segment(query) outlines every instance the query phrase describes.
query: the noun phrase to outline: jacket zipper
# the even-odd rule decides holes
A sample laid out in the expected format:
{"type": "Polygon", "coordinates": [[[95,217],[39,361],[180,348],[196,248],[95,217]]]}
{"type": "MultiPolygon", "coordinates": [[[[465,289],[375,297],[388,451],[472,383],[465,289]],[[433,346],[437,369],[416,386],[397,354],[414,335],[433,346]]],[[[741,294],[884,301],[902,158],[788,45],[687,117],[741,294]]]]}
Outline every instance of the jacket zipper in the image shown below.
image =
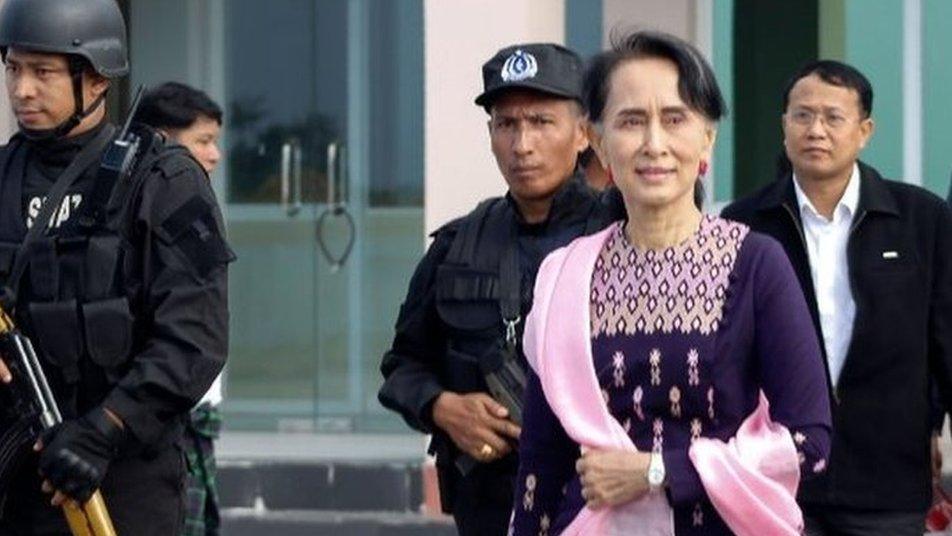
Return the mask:
{"type": "MultiPolygon", "coordinates": [[[[787,203],[781,204],[790,217],[798,233],[803,250],[807,255],[809,260],[808,249],[803,228],[792,209],[787,203]]],[[[829,372],[829,367],[827,363],[824,363],[826,370],[826,374],[828,382],[828,386],[832,395],[833,400],[836,405],[840,405],[840,399],[837,386],[833,382],[829,372]]],[[[861,216],[857,222],[850,228],[850,235],[863,217],[861,216]]]]}
{"type": "MultiPolygon", "coordinates": [[[[854,233],[865,218],[868,212],[869,211],[864,210],[860,212],[851,225],[848,234],[847,247],[848,249],[854,233]]],[[[848,264],[848,278],[851,292],[854,297],[854,302],[857,295],[855,286],[855,282],[851,272],[851,268],[848,264]]],[[[834,386],[834,396],[839,404],[839,399],[836,386],[834,386]]],[[[847,262],[849,262],[849,253],[847,249],[847,262]]],[[[846,351],[850,351],[848,347],[846,351]]],[[[844,370],[845,368],[845,362],[844,364],[844,370]]],[[[841,372],[841,378],[842,376],[842,370],[841,372]]]]}

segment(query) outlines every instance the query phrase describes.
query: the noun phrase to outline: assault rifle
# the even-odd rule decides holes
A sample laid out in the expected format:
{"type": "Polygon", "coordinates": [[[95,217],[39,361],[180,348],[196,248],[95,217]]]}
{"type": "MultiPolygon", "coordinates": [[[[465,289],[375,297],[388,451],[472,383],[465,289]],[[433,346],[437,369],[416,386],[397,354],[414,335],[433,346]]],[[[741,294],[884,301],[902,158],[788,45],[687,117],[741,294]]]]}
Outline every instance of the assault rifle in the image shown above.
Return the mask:
{"type": "MultiPolygon", "coordinates": [[[[12,382],[6,386],[9,392],[6,397],[12,405],[13,414],[20,417],[3,435],[0,444],[0,474],[6,480],[14,470],[16,459],[39,437],[41,432],[62,423],[62,417],[30,339],[19,331],[8,314],[0,306],[0,353],[12,376],[12,382]]],[[[76,536],[117,536],[101,494],[98,489],[86,503],[80,504],[72,500],[67,500],[62,507],[71,531],[76,536]]]]}

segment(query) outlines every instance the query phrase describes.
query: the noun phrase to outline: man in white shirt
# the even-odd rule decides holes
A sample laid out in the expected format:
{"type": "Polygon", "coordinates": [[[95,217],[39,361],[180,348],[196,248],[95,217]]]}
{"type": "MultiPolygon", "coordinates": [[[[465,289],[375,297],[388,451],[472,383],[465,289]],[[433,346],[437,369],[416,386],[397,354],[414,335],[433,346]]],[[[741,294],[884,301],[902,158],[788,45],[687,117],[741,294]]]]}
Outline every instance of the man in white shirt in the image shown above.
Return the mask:
{"type": "Polygon", "coordinates": [[[883,179],[876,170],[857,159],[875,131],[872,115],[873,90],[868,80],[857,69],[836,61],[816,61],[800,69],[785,87],[783,112],[784,166],[777,181],[724,209],[723,215],[777,239],[787,252],[805,295],[824,351],[830,383],[833,436],[830,459],[825,473],[802,484],[798,499],[803,509],[808,536],[845,535],[921,536],[932,493],[930,446],[930,383],[940,388],[941,410],[948,410],[952,383],[952,213],[943,200],[919,187],[883,179]]]}
{"type": "Polygon", "coordinates": [[[845,190],[829,217],[818,211],[800,184],[805,181],[793,173],[793,181],[810,263],[810,270],[815,290],[818,309],[831,382],[835,385],[842,370],[852,333],[855,314],[855,304],[849,282],[846,249],[850,230],[859,200],[859,167],[854,164],[845,190]]]}

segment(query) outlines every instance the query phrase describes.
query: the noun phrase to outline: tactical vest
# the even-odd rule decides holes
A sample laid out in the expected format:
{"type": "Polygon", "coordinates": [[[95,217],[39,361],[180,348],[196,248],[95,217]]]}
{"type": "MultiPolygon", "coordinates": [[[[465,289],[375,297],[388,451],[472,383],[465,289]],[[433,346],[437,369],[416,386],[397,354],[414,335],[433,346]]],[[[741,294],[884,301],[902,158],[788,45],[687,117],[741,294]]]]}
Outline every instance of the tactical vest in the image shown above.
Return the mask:
{"type": "Polygon", "coordinates": [[[52,383],[63,388],[56,390],[64,417],[74,416],[84,404],[101,399],[125,373],[133,349],[137,328],[124,279],[127,268],[137,260],[132,256],[128,238],[137,208],[131,201],[137,200],[147,177],[157,171],[169,176],[180,170],[167,168],[180,165],[171,156],[185,152],[184,148],[164,149],[164,140],[152,130],[142,129],[137,166],[130,175],[117,182],[102,179],[100,175],[74,215],[50,236],[42,235],[24,252],[19,251],[25,234],[20,190],[28,152],[21,138],[15,136],[0,156],[0,260],[0,286],[7,286],[18,254],[28,255],[28,265],[20,284],[15,313],[18,322],[39,349],[52,383]]]}
{"type": "Polygon", "coordinates": [[[457,392],[485,391],[485,386],[479,366],[479,359],[488,352],[495,351],[504,334],[503,316],[500,309],[501,283],[501,264],[507,248],[515,248],[514,213],[504,198],[493,198],[481,202],[473,212],[463,219],[446,257],[436,272],[436,309],[447,329],[448,344],[443,368],[445,388],[457,392]]]}
{"type": "MultiPolygon", "coordinates": [[[[461,220],[456,235],[444,260],[437,269],[435,286],[437,312],[447,328],[447,348],[443,363],[442,378],[446,389],[457,392],[485,391],[486,387],[479,366],[480,360],[490,352],[497,352],[505,337],[505,324],[502,312],[506,289],[519,289],[522,269],[507,269],[505,259],[508,254],[518,258],[518,239],[516,233],[516,214],[506,198],[498,197],[485,200],[472,212],[461,220]],[[506,277],[517,280],[508,282],[504,281],[506,277]]],[[[608,223],[593,204],[587,218],[583,235],[595,232],[608,223]]],[[[524,318],[518,318],[517,339],[521,339],[524,318]]],[[[516,292],[521,295],[523,289],[516,292]]]]}
{"type": "MultiPolygon", "coordinates": [[[[442,386],[449,391],[463,393],[488,391],[480,364],[493,359],[489,354],[498,353],[505,342],[506,332],[503,310],[512,308],[503,306],[515,286],[520,303],[524,289],[520,289],[523,269],[508,267],[507,257],[519,259],[516,214],[506,198],[498,197],[482,201],[474,211],[460,220],[446,256],[437,268],[435,281],[436,311],[446,328],[446,345],[439,372],[442,386]]],[[[470,472],[465,468],[465,457],[445,434],[436,432],[428,450],[436,456],[441,500],[445,512],[456,510],[456,484],[470,472]]],[[[511,455],[490,464],[476,464],[484,487],[495,488],[511,486],[517,465],[515,456],[511,455]]],[[[599,230],[610,222],[608,218],[611,214],[602,210],[594,199],[588,209],[582,234],[588,234],[599,230]]],[[[519,318],[516,335],[517,341],[521,341],[524,318],[519,318]]],[[[522,366],[527,367],[519,344],[522,366]]]]}

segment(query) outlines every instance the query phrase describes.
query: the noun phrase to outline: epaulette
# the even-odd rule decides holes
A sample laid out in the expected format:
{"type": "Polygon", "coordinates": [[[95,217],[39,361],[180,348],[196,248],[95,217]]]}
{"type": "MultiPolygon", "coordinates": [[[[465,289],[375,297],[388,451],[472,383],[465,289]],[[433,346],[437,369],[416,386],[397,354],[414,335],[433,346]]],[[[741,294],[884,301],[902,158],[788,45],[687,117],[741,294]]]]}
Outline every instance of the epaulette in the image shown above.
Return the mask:
{"type": "Polygon", "coordinates": [[[165,179],[171,179],[184,173],[190,170],[203,172],[199,164],[194,160],[189,152],[186,148],[175,145],[162,148],[153,165],[153,169],[157,170],[165,179]]]}
{"type": "Polygon", "coordinates": [[[449,233],[455,235],[464,221],[466,217],[462,216],[454,219],[444,224],[429,234],[429,238],[435,238],[439,235],[449,233]]]}
{"type": "Polygon", "coordinates": [[[482,200],[475,209],[465,216],[457,220],[458,229],[446,258],[448,262],[476,267],[479,261],[495,262],[492,258],[497,258],[498,250],[507,242],[511,216],[508,205],[505,199],[501,197],[493,197],[482,200]],[[480,244],[485,243],[490,250],[480,250],[480,244]],[[483,240],[488,236],[488,240],[483,240]]]}

